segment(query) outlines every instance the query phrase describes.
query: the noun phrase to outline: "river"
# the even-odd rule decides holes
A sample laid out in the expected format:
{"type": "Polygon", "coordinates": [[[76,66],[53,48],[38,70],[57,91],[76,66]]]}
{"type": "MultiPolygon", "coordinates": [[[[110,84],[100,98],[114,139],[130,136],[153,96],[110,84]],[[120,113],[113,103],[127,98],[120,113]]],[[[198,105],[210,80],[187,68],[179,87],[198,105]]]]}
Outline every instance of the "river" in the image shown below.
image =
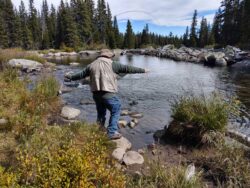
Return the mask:
{"type": "MultiPolygon", "coordinates": [[[[144,116],[139,123],[134,129],[126,128],[120,130],[121,133],[132,142],[134,148],[136,149],[144,147],[148,144],[155,142],[153,138],[153,133],[158,130],[163,129],[171,120],[171,102],[179,95],[186,95],[190,92],[195,94],[202,93],[206,94],[216,90],[227,96],[237,96],[244,105],[247,113],[250,113],[250,68],[234,67],[211,68],[196,64],[181,62],[177,62],[167,59],[162,59],[155,57],[133,55],[135,56],[122,56],[118,59],[120,63],[150,69],[150,73],[144,74],[127,75],[119,80],[119,96],[121,99],[123,109],[130,109],[137,112],[143,113],[144,116]],[[133,106],[129,104],[135,100],[138,104],[133,106]]],[[[88,85],[78,88],[74,88],[72,92],[62,95],[63,100],[70,105],[82,110],[82,114],[80,115],[80,119],[90,122],[95,122],[96,118],[95,104],[85,105],[80,105],[80,100],[92,100],[92,96],[88,85]]],[[[55,72],[57,77],[62,83],[64,73],[71,70],[78,73],[89,61],[84,61],[80,67],[72,67],[65,65],[58,65],[59,69],[55,72]]],[[[243,123],[238,119],[237,129],[245,134],[250,135],[249,123],[243,123]]]]}

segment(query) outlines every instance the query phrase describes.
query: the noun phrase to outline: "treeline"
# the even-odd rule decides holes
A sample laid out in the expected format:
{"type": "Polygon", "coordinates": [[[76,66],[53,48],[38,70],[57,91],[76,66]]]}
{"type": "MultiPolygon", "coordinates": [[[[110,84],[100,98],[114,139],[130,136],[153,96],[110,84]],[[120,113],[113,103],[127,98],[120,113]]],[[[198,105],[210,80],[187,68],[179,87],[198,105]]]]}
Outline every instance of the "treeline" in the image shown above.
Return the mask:
{"type": "Polygon", "coordinates": [[[130,21],[128,19],[126,32],[124,34],[119,31],[118,22],[116,16],[113,17],[108,3],[103,0],[98,0],[96,7],[93,0],[70,0],[69,3],[62,0],[59,6],[48,5],[47,0],[43,0],[42,6],[40,12],[34,5],[34,0],[29,0],[29,5],[26,9],[23,0],[18,8],[15,8],[10,0],[0,0],[0,48],[4,48],[21,47],[25,49],[35,49],[64,48],[68,47],[76,49],[80,49],[89,46],[105,45],[110,48],[140,48],[150,46],[162,46],[168,44],[173,44],[178,47],[183,44],[189,47],[197,47],[214,46],[221,47],[227,45],[234,45],[250,49],[250,0],[223,0],[219,9],[216,14],[212,24],[208,23],[207,19],[204,17],[199,25],[198,20],[198,13],[195,9],[191,26],[187,28],[183,36],[179,37],[171,33],[167,36],[151,33],[147,24],[142,32],[136,33],[134,32],[130,21]]]}
{"type": "Polygon", "coordinates": [[[81,47],[93,43],[102,43],[106,44],[110,47],[113,48],[117,46],[115,39],[120,37],[120,32],[114,26],[112,20],[111,12],[108,4],[106,4],[104,0],[98,0],[97,8],[95,8],[93,0],[71,0],[70,3],[61,0],[60,6],[56,8],[52,5],[48,5],[47,0],[43,0],[41,11],[40,13],[34,6],[34,0],[29,0],[29,6],[27,10],[22,0],[18,10],[14,8],[11,0],[0,0],[0,47],[4,48],[15,47],[21,47],[25,49],[36,49],[59,48],[66,46],[73,48],[81,47]]]}
{"type": "Polygon", "coordinates": [[[250,49],[250,0],[223,0],[220,7],[216,13],[212,26],[207,22],[206,18],[202,18],[200,26],[198,26],[197,19],[197,11],[195,11],[190,29],[187,26],[186,32],[183,37],[183,44],[187,46],[196,47],[203,47],[209,45],[217,46],[218,47],[222,47],[228,45],[238,46],[246,49],[250,49]]]}
{"type": "Polygon", "coordinates": [[[170,41],[174,41],[176,44],[181,43],[179,38],[175,36],[166,37],[149,32],[148,26],[140,33],[134,34],[130,21],[128,21],[127,33],[123,34],[119,31],[118,23],[116,17],[112,18],[112,14],[108,3],[103,0],[98,0],[96,7],[93,0],[70,0],[70,3],[62,1],[57,8],[52,5],[48,5],[47,0],[43,0],[42,6],[40,12],[34,5],[34,0],[29,0],[29,5],[27,9],[23,1],[22,0],[17,10],[13,5],[11,0],[0,0],[0,48],[4,48],[21,47],[25,49],[38,49],[61,48],[69,47],[74,49],[81,48],[91,45],[104,44],[110,48],[134,48],[144,46],[149,44],[160,45],[166,44],[170,41]]]}

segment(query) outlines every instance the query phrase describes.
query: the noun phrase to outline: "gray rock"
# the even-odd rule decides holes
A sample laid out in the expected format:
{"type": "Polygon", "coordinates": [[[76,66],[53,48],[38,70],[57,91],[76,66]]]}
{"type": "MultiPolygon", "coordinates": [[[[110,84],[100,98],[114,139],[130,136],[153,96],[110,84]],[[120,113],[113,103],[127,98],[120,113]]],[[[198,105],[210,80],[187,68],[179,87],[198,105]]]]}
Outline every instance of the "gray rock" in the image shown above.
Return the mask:
{"type": "Polygon", "coordinates": [[[195,168],[194,164],[192,164],[188,166],[185,173],[185,177],[186,181],[191,181],[195,176],[195,168]]]}
{"type": "Polygon", "coordinates": [[[125,151],[131,149],[132,145],[131,142],[130,142],[124,137],[121,138],[116,140],[111,140],[116,144],[116,148],[121,148],[125,150],[125,151]]]}
{"type": "Polygon", "coordinates": [[[120,162],[122,162],[123,158],[123,157],[126,152],[124,148],[118,148],[114,150],[112,154],[112,157],[120,162]]]}
{"type": "Polygon", "coordinates": [[[175,47],[174,45],[166,45],[161,49],[164,51],[168,50],[172,50],[176,48],[175,47]]]}
{"type": "Polygon", "coordinates": [[[133,151],[128,151],[125,155],[124,154],[123,161],[127,166],[137,164],[142,164],[144,163],[144,159],[143,156],[138,153],[139,152],[133,151]]]}
{"type": "Polygon", "coordinates": [[[227,61],[223,58],[220,58],[216,59],[216,64],[214,65],[219,66],[227,66],[227,61]]]}
{"type": "Polygon", "coordinates": [[[12,67],[24,69],[32,69],[32,70],[40,69],[44,66],[42,64],[36,61],[34,61],[23,59],[11,59],[7,64],[12,67]]]}
{"type": "Polygon", "coordinates": [[[0,119],[0,125],[5,125],[9,122],[5,119],[4,118],[0,119]]]}
{"type": "Polygon", "coordinates": [[[75,119],[76,117],[80,115],[81,111],[78,109],[73,108],[69,106],[64,106],[66,107],[63,107],[61,114],[61,116],[69,120],[75,119]]]}

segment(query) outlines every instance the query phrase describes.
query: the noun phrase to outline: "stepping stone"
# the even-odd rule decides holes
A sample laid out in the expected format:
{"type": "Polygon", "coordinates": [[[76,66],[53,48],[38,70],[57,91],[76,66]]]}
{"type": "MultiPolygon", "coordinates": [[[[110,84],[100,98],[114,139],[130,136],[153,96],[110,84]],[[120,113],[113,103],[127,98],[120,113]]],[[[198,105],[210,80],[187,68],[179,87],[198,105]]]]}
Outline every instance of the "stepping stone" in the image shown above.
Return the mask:
{"type": "Polygon", "coordinates": [[[125,120],[119,120],[118,123],[120,127],[126,127],[128,124],[129,123],[125,120]]]}
{"type": "Polygon", "coordinates": [[[127,166],[137,164],[142,164],[144,163],[144,159],[143,156],[138,153],[139,152],[134,151],[130,151],[126,153],[123,158],[123,161],[127,166]]]}
{"type": "Polygon", "coordinates": [[[116,140],[112,140],[115,144],[116,142],[116,148],[120,148],[126,150],[124,151],[131,149],[132,145],[130,141],[129,141],[124,137],[121,138],[116,140]]]}
{"type": "Polygon", "coordinates": [[[123,157],[126,152],[125,149],[121,148],[118,148],[114,150],[112,154],[112,157],[120,162],[122,162],[123,157]]]}

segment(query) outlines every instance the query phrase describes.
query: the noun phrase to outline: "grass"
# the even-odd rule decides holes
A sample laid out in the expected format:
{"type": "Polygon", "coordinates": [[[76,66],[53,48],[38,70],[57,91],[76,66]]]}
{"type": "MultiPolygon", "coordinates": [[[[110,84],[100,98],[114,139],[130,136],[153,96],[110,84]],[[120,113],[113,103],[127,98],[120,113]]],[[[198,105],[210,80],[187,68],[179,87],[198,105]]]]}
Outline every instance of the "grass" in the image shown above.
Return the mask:
{"type": "Polygon", "coordinates": [[[168,126],[167,132],[170,135],[181,138],[182,141],[187,143],[199,145],[200,144],[206,144],[210,142],[217,137],[216,134],[221,134],[225,133],[228,121],[229,115],[238,115],[238,107],[239,103],[237,100],[231,99],[227,101],[223,100],[221,96],[214,93],[208,96],[203,95],[197,96],[191,95],[178,98],[172,105],[172,115],[173,119],[172,123],[168,126]]]}
{"type": "Polygon", "coordinates": [[[159,163],[155,162],[156,163],[150,163],[150,167],[149,172],[147,175],[129,177],[131,178],[128,184],[128,187],[139,188],[181,188],[199,188],[203,187],[202,181],[200,173],[196,174],[191,180],[187,181],[185,177],[186,169],[184,166],[164,166],[159,163]]]}
{"type": "Polygon", "coordinates": [[[225,144],[225,142],[221,142],[217,143],[216,147],[212,148],[212,153],[210,148],[209,153],[199,151],[195,154],[196,156],[196,162],[199,167],[205,168],[204,173],[204,178],[214,182],[217,187],[250,187],[250,168],[249,151],[243,148],[232,145],[225,144]]]}
{"type": "Polygon", "coordinates": [[[11,49],[0,49],[0,66],[4,66],[9,60],[14,59],[24,59],[36,61],[41,63],[45,63],[46,61],[45,59],[39,56],[34,52],[29,51],[25,51],[19,48],[13,48],[11,49]]]}

